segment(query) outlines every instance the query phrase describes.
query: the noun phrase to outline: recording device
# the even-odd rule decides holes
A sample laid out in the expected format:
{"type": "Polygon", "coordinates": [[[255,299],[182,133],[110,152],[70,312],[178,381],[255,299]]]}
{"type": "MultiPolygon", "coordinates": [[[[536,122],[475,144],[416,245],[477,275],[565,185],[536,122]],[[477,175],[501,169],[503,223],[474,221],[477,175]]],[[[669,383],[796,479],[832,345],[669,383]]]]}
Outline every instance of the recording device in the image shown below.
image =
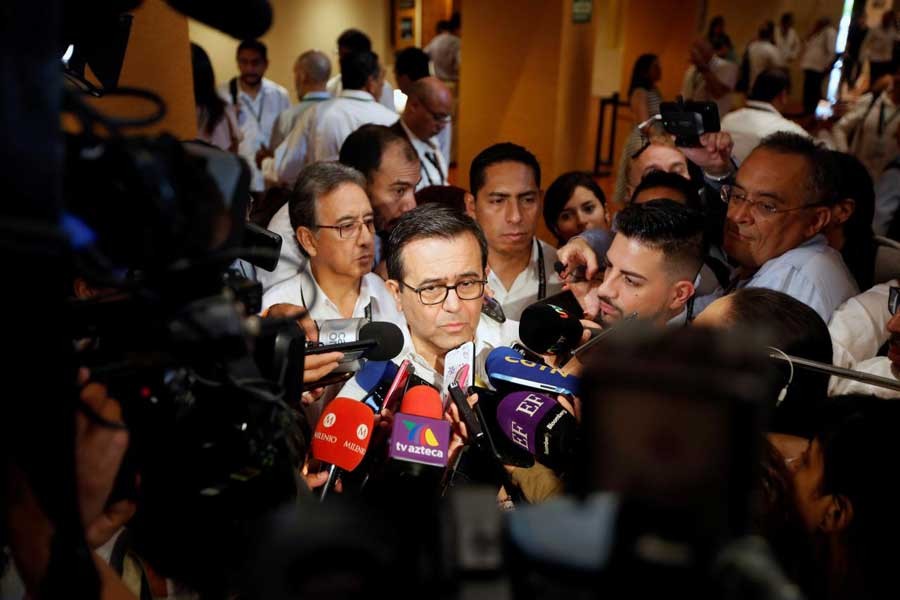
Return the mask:
{"type": "Polygon", "coordinates": [[[395,324],[388,322],[370,322],[365,319],[336,319],[323,321],[319,326],[319,344],[307,343],[306,354],[311,355],[333,352],[341,352],[345,355],[339,360],[339,366],[331,373],[336,374],[357,372],[362,368],[361,360],[366,358],[377,361],[387,361],[398,355],[402,349],[404,340],[402,332],[395,324]]]}
{"type": "Polygon", "coordinates": [[[579,387],[579,380],[576,376],[564,373],[546,365],[533,362],[526,359],[509,347],[499,347],[491,351],[485,362],[485,368],[490,384],[500,392],[507,392],[526,390],[565,395],[578,395],[579,387]]]}
{"type": "Polygon", "coordinates": [[[451,350],[445,355],[441,395],[444,411],[449,407],[451,400],[448,389],[450,383],[456,381],[462,389],[466,390],[474,384],[475,346],[473,342],[467,342],[451,350]]]}
{"type": "Polygon", "coordinates": [[[519,338],[530,349],[538,354],[559,353],[564,353],[571,350],[580,344],[585,329],[580,320],[581,311],[579,306],[578,312],[571,312],[555,304],[543,303],[534,303],[525,308],[521,316],[519,330],[519,338]]]}
{"type": "Polygon", "coordinates": [[[676,102],[664,102],[660,104],[661,120],[666,131],[674,136],[676,145],[684,147],[701,147],[700,136],[707,133],[720,131],[718,108],[715,102],[684,101],[680,95],[676,102]]]}
{"type": "Polygon", "coordinates": [[[555,470],[565,470],[577,453],[579,447],[578,426],[575,417],[554,399],[544,394],[523,391],[510,393],[498,404],[496,411],[496,419],[501,430],[508,439],[534,456],[538,461],[555,470]]]}
{"type": "Polygon", "coordinates": [[[388,455],[392,459],[439,467],[445,467],[447,463],[450,438],[450,423],[442,418],[443,408],[439,393],[431,386],[419,385],[409,389],[403,397],[399,411],[394,417],[392,433],[390,438],[388,455]]]}
{"type": "Polygon", "coordinates": [[[311,445],[312,457],[330,465],[328,479],[322,489],[320,499],[324,499],[342,471],[351,472],[361,463],[366,453],[371,438],[375,415],[366,406],[354,400],[338,397],[328,404],[322,414],[316,426],[311,445]]]}
{"type": "Polygon", "coordinates": [[[283,241],[282,236],[252,222],[245,223],[243,246],[256,258],[256,266],[271,273],[277,266],[283,241]]]}
{"type": "Polygon", "coordinates": [[[405,359],[399,367],[385,394],[382,408],[392,413],[397,411],[401,400],[405,394],[407,389],[410,377],[414,371],[414,368],[410,361],[405,359]]]}
{"type": "Polygon", "coordinates": [[[482,313],[499,323],[504,323],[506,319],[502,306],[497,300],[487,295],[483,295],[482,313]]]}

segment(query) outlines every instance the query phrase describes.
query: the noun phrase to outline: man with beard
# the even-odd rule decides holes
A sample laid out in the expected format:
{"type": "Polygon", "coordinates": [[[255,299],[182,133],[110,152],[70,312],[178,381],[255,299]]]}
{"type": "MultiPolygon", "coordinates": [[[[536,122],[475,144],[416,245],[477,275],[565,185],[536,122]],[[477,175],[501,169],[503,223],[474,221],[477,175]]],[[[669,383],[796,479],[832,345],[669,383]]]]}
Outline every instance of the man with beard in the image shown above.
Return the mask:
{"type": "Polygon", "coordinates": [[[223,84],[218,90],[221,97],[235,107],[243,137],[239,147],[239,155],[245,159],[251,170],[252,178],[250,188],[251,192],[262,192],[264,188],[263,176],[256,162],[257,151],[269,143],[274,125],[280,114],[290,106],[290,98],[285,88],[263,77],[268,67],[267,50],[266,46],[257,40],[245,40],[240,43],[237,52],[237,62],[240,75],[223,84]]]}
{"type": "Polygon", "coordinates": [[[614,226],[616,233],[605,257],[603,278],[595,292],[599,309],[596,318],[601,325],[608,326],[632,314],[658,325],[683,323],[690,319],[691,301],[695,292],[695,283],[706,253],[702,214],[671,200],[654,200],[641,204],[631,204],[617,214],[614,226]]]}

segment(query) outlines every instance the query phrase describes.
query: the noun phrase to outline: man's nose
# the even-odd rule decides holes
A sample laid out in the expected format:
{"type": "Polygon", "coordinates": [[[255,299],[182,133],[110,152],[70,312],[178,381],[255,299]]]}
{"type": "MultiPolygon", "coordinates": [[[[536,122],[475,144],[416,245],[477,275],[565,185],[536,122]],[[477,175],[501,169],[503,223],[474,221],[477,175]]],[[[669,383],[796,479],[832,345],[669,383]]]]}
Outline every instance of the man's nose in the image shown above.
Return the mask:
{"type": "Polygon", "coordinates": [[[522,217],[521,211],[517,200],[513,199],[507,202],[506,211],[506,220],[510,223],[517,223],[521,221],[522,217]]]}

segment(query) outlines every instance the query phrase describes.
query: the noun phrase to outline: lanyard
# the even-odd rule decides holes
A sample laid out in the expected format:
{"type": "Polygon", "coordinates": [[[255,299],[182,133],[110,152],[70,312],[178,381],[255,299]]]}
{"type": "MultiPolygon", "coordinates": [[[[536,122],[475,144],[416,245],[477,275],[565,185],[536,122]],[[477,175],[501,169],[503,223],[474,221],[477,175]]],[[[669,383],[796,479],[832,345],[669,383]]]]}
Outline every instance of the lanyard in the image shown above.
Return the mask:
{"type": "Polygon", "coordinates": [[[445,180],[444,174],[433,152],[426,152],[425,157],[430,164],[437,170],[439,177],[438,181],[434,182],[431,177],[428,169],[423,160],[421,163],[421,169],[427,179],[429,186],[434,185],[443,185],[445,180]]]}
{"type": "Polygon", "coordinates": [[[544,262],[544,256],[541,244],[536,240],[538,252],[538,270],[539,282],[537,299],[542,301],[546,296],[546,274],[544,262]]]}
{"type": "Polygon", "coordinates": [[[245,105],[247,109],[254,118],[258,125],[262,126],[261,122],[263,114],[265,102],[265,90],[261,88],[260,93],[260,105],[259,112],[255,113],[252,108],[252,105],[248,102],[246,97],[241,98],[242,103],[245,105]]]}
{"type": "Polygon", "coordinates": [[[889,125],[900,112],[900,107],[895,107],[895,109],[891,116],[885,121],[885,104],[882,100],[880,107],[879,116],[879,120],[877,132],[878,137],[881,138],[884,132],[886,126],[889,125]]]}

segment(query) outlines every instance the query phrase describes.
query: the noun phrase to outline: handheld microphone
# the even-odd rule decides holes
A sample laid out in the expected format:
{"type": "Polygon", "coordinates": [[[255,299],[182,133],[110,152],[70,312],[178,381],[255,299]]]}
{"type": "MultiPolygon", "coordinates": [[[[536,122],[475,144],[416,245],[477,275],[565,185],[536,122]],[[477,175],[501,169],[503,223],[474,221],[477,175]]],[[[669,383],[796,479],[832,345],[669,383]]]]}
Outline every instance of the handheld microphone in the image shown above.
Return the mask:
{"type": "Polygon", "coordinates": [[[499,403],[496,413],[500,428],[511,441],[531,453],[540,462],[553,469],[563,469],[570,461],[578,447],[578,428],[576,419],[554,399],[544,394],[529,392],[514,392],[509,394],[499,403]]]}
{"type": "Polygon", "coordinates": [[[329,476],[319,498],[323,501],[328,491],[333,485],[339,470],[350,472],[357,468],[364,458],[371,438],[374,421],[374,414],[368,407],[357,401],[339,396],[326,406],[316,426],[311,445],[312,456],[317,459],[330,465],[329,476]]]}
{"type": "Polygon", "coordinates": [[[534,391],[565,395],[578,395],[579,387],[579,379],[575,375],[567,374],[546,365],[530,361],[524,358],[516,351],[507,347],[497,347],[489,353],[485,362],[485,371],[492,386],[498,390],[511,391],[519,391],[523,389],[534,391]]]}
{"type": "Polygon", "coordinates": [[[359,371],[364,365],[363,359],[378,361],[388,361],[396,356],[402,351],[404,340],[401,329],[391,322],[365,322],[359,329],[354,328],[362,319],[342,319],[325,321],[320,329],[320,339],[335,340],[350,340],[343,342],[318,344],[306,347],[306,355],[312,355],[336,351],[342,352],[344,355],[336,368],[321,380],[303,385],[305,389],[312,389],[348,379],[350,374],[359,371]]]}
{"type": "Polygon", "coordinates": [[[525,308],[521,316],[519,330],[520,340],[531,350],[539,354],[556,353],[569,351],[579,345],[585,329],[579,319],[580,313],[571,312],[558,305],[546,303],[535,303],[525,308]]]}
{"type": "Polygon", "coordinates": [[[400,411],[394,416],[393,428],[389,444],[389,457],[393,459],[441,467],[445,467],[447,463],[450,438],[450,423],[442,419],[443,405],[438,391],[428,385],[419,385],[409,389],[401,401],[400,411]]]}

